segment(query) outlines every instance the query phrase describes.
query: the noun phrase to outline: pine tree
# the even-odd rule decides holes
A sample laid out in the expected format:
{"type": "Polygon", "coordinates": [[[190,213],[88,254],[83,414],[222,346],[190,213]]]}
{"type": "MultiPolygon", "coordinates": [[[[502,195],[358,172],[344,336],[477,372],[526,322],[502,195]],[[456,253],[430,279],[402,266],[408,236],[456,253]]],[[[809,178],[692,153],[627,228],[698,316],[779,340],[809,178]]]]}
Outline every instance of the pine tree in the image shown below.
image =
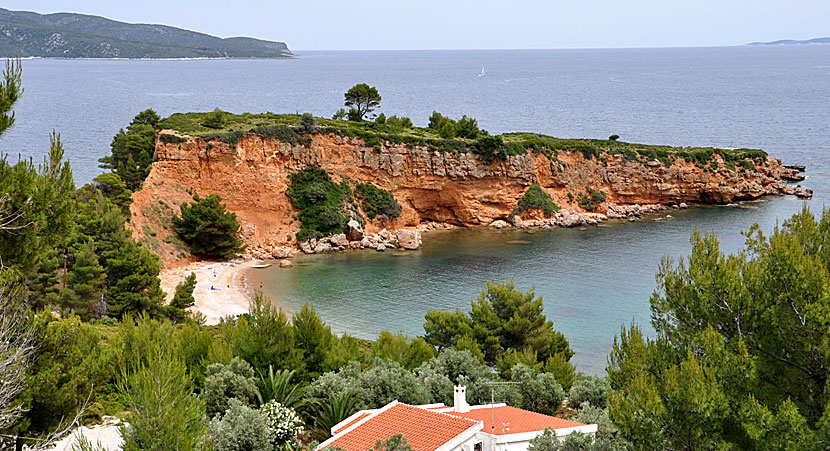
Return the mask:
{"type": "Polygon", "coordinates": [[[194,202],[181,205],[181,217],[174,217],[172,220],[175,230],[190,247],[192,254],[223,259],[229,259],[244,248],[241,240],[237,235],[240,227],[235,214],[226,211],[225,206],[221,204],[221,197],[216,194],[212,194],[205,198],[194,196],[194,202]]]}
{"type": "Polygon", "coordinates": [[[193,295],[197,282],[195,273],[191,273],[182,282],[177,285],[174,296],[169,305],[165,307],[165,313],[168,318],[175,322],[181,322],[187,316],[187,310],[195,304],[195,299],[193,295]]]}
{"type": "Polygon", "coordinates": [[[126,132],[122,129],[115,135],[111,144],[111,155],[99,159],[101,168],[108,169],[117,174],[125,183],[126,188],[133,191],[138,190],[149,173],[153,159],[155,147],[156,130],[160,122],[160,118],[151,108],[138,114],[129,125],[126,132]]]}
{"type": "Polygon", "coordinates": [[[66,278],[74,293],[70,306],[81,317],[87,319],[93,316],[93,305],[106,291],[105,285],[106,279],[105,271],[96,254],[94,241],[90,239],[84,243],[74,254],[74,262],[66,278]]]}

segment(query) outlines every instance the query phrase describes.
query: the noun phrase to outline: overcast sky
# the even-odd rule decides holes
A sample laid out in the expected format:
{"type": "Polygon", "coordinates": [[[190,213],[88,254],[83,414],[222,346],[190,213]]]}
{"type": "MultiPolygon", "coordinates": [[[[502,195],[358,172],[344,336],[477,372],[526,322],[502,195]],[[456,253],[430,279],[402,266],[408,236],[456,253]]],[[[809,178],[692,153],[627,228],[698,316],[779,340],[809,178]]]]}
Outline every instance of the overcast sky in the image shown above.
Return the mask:
{"type": "Polygon", "coordinates": [[[103,16],[125,22],[160,23],[224,37],[247,36],[286,42],[293,50],[378,49],[521,49],[704,46],[731,45],[788,38],[805,39],[830,35],[830,0],[485,0],[301,0],[287,1],[245,0],[144,0],[127,2],[119,0],[4,0],[0,6],[9,9],[41,12],[76,12],[103,16]]]}

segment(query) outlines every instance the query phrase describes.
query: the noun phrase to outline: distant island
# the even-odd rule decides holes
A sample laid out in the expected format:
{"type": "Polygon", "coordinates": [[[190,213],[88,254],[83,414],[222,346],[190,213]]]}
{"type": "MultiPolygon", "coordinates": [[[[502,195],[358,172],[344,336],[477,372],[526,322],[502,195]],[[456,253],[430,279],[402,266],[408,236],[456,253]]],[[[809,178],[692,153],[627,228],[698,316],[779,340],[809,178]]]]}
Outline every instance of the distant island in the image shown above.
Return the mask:
{"type": "Polygon", "coordinates": [[[288,58],[294,56],[284,42],[268,41],[245,37],[221,38],[205,34],[164,25],[124,23],[97,16],[71,13],[42,14],[24,11],[12,11],[0,8],[0,57],[104,58],[126,58],[130,59],[153,58],[288,58]]]}
{"type": "Polygon", "coordinates": [[[795,40],[789,39],[766,42],[754,42],[747,45],[801,45],[824,44],[830,44],[830,37],[822,37],[820,38],[815,38],[807,40],[795,40]]]}

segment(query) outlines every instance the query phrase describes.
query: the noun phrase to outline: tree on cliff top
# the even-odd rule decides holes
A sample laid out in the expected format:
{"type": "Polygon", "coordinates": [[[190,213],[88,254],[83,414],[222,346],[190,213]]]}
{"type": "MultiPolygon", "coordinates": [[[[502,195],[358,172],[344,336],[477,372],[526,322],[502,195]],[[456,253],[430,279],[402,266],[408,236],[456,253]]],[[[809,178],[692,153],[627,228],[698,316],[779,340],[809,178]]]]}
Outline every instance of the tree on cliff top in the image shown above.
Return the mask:
{"type": "Polygon", "coordinates": [[[345,106],[349,107],[354,111],[353,116],[357,121],[362,121],[365,116],[373,111],[380,105],[381,97],[375,87],[371,87],[365,83],[361,83],[354,86],[345,93],[345,106]]]}
{"type": "Polygon", "coordinates": [[[100,159],[101,168],[108,169],[117,174],[125,183],[126,188],[133,191],[138,190],[149,173],[154,156],[156,131],[161,118],[150,108],[136,115],[125,132],[122,128],[115,136],[111,144],[111,155],[100,159]]]}
{"type": "Polygon", "coordinates": [[[201,198],[195,194],[193,203],[181,205],[181,217],[173,217],[172,220],[175,230],[179,235],[190,247],[192,254],[223,259],[228,259],[244,249],[241,239],[237,236],[240,226],[235,213],[227,212],[221,203],[221,197],[216,194],[212,194],[205,198],[201,198]]]}

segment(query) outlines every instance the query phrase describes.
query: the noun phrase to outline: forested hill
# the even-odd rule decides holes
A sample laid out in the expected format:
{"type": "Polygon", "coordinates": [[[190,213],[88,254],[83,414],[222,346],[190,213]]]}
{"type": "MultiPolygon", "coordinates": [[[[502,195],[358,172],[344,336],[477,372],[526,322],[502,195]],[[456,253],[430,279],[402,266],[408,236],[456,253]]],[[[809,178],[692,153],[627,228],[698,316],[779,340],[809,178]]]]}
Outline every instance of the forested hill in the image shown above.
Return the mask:
{"type": "Polygon", "coordinates": [[[163,25],[123,23],[97,16],[69,13],[39,14],[34,12],[12,11],[0,8],[0,57],[116,58],[196,58],[201,57],[224,58],[283,58],[293,56],[285,43],[243,37],[221,38],[201,33],[163,25]]]}

